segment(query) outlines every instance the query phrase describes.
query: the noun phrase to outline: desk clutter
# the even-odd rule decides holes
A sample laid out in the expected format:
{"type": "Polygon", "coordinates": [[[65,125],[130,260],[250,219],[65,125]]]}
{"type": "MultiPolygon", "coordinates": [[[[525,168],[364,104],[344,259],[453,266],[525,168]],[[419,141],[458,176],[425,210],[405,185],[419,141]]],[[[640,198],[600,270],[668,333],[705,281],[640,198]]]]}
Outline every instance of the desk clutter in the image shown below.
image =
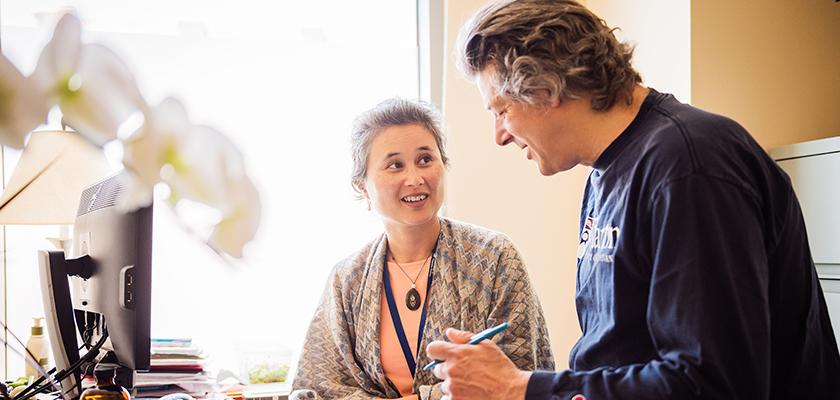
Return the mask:
{"type": "Polygon", "coordinates": [[[137,397],[161,397],[168,394],[177,393],[186,393],[194,397],[206,397],[215,391],[216,380],[206,369],[208,360],[201,349],[193,345],[192,339],[151,339],[151,355],[150,370],[146,372],[137,372],[135,386],[137,397]]]}

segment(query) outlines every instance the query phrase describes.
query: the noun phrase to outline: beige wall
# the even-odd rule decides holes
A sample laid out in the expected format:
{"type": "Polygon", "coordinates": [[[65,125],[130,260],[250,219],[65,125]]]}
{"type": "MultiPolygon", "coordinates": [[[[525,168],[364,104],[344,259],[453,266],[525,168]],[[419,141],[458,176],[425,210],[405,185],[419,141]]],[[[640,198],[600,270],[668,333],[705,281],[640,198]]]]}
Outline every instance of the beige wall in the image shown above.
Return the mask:
{"type": "Polygon", "coordinates": [[[698,0],[691,3],[692,25],[692,104],[730,117],[743,124],[766,149],[781,145],[830,136],[840,135],[840,43],[840,3],[830,0],[770,0],[764,1],[698,0]]]}
{"type": "MultiPolygon", "coordinates": [[[[494,144],[489,113],[485,111],[478,92],[472,83],[465,80],[455,69],[452,49],[460,27],[473,12],[485,4],[486,0],[449,0],[446,5],[446,50],[443,109],[448,131],[453,167],[448,177],[446,215],[507,233],[517,244],[525,259],[528,269],[544,308],[558,368],[566,368],[569,351],[580,334],[574,303],[576,256],[581,195],[589,169],[581,167],[550,177],[542,177],[533,162],[526,159],[522,151],[513,147],[500,148],[494,144]]],[[[636,64],[646,82],[662,90],[674,93],[686,102],[690,96],[688,0],[644,0],[644,12],[617,0],[591,0],[589,5],[612,26],[621,26],[623,38],[637,43],[636,64]],[[670,29],[669,35],[663,35],[655,27],[657,23],[670,29]]]]}

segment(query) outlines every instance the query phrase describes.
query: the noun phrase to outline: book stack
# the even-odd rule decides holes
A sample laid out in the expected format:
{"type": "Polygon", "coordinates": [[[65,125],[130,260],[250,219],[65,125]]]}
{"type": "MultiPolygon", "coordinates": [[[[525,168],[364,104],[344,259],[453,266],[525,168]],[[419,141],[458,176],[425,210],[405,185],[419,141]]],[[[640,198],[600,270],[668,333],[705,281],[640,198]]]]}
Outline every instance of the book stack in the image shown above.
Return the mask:
{"type": "Polygon", "coordinates": [[[150,371],[146,372],[138,372],[135,384],[137,392],[137,397],[158,397],[173,393],[185,393],[195,397],[204,397],[213,392],[215,381],[205,369],[207,360],[201,349],[193,345],[191,339],[152,339],[150,371]]]}

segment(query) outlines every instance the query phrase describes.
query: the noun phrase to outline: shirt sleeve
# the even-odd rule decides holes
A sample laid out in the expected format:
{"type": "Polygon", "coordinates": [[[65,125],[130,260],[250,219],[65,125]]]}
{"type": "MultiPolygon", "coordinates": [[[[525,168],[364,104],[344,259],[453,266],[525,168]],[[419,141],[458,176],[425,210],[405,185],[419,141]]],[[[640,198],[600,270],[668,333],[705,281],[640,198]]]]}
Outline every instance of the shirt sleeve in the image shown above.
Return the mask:
{"type": "Polygon", "coordinates": [[[649,334],[658,356],[646,363],[606,367],[587,371],[535,372],[529,382],[526,399],[569,399],[579,395],[587,399],[721,399],[725,398],[768,399],[770,376],[770,315],[768,293],[768,262],[759,200],[750,191],[733,183],[702,174],[694,174],[663,184],[651,199],[650,238],[637,242],[651,244],[636,250],[649,253],[645,258],[650,260],[650,281],[646,319],[649,334]]]}

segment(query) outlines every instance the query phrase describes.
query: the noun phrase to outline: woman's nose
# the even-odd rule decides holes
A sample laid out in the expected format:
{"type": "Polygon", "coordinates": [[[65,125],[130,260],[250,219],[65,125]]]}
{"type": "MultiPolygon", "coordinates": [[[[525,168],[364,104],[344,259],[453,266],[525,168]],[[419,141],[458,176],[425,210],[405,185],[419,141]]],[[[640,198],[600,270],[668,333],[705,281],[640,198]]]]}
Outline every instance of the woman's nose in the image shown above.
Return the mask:
{"type": "Polygon", "coordinates": [[[425,181],[422,175],[418,169],[414,168],[409,170],[405,182],[406,186],[412,187],[419,186],[423,185],[425,181]]]}

